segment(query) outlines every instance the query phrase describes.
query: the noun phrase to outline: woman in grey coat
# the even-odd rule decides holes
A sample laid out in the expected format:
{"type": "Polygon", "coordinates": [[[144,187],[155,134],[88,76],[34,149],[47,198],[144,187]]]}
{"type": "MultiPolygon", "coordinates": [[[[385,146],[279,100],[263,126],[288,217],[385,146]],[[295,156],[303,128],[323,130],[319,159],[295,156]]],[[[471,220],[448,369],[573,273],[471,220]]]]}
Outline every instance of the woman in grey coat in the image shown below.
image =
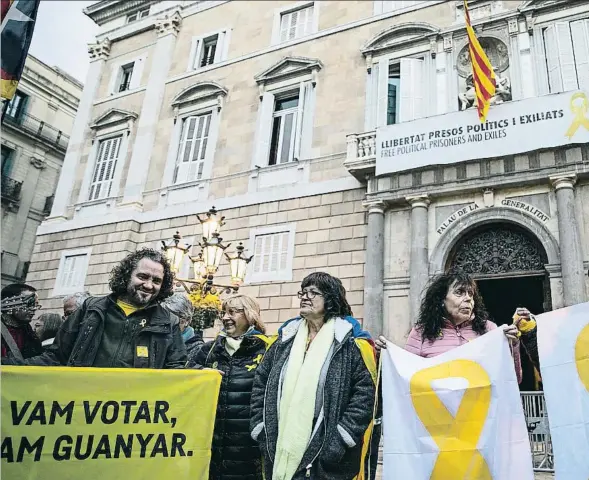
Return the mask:
{"type": "Polygon", "coordinates": [[[351,480],[358,475],[368,454],[368,445],[363,441],[372,424],[375,389],[376,366],[373,345],[369,335],[361,329],[360,325],[351,315],[351,310],[345,296],[345,290],[340,280],[325,273],[318,272],[310,275],[303,280],[298,296],[301,300],[300,316],[285,323],[279,330],[277,339],[270,348],[256,371],[252,393],[250,426],[252,437],[259,443],[262,454],[266,480],[290,480],[309,479],[351,480]]]}

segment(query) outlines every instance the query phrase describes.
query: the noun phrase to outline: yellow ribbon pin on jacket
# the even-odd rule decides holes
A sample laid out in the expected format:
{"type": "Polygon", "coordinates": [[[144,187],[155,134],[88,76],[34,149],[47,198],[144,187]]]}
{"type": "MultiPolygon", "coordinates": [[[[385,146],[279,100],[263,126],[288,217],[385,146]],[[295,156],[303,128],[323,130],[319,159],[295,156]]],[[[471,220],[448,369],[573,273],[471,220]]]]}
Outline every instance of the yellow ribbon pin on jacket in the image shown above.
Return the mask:
{"type": "Polygon", "coordinates": [[[570,101],[570,109],[575,116],[572,123],[565,134],[570,140],[575,134],[578,129],[582,126],[589,131],[589,117],[586,116],[589,111],[589,100],[584,92],[578,92],[573,94],[570,101]],[[581,102],[576,102],[577,100],[581,100],[581,102]]]}
{"type": "Polygon", "coordinates": [[[491,381],[485,369],[476,362],[468,360],[455,360],[419,371],[411,378],[410,385],[411,398],[416,412],[423,424],[434,440],[440,451],[429,480],[493,480],[486,461],[477,448],[478,441],[484,427],[491,401],[491,381]],[[469,383],[455,416],[449,412],[432,387],[432,381],[454,377],[465,378],[469,383]]]}

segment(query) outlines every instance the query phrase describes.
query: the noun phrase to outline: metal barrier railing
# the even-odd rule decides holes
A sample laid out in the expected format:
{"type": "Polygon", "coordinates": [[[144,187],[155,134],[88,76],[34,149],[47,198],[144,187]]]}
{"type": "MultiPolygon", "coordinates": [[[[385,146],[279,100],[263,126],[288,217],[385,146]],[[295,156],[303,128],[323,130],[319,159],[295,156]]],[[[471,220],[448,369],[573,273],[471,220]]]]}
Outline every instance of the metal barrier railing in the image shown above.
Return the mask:
{"type": "Polygon", "coordinates": [[[545,398],[543,392],[521,392],[521,397],[528,430],[533,462],[534,470],[540,472],[554,472],[554,459],[545,398]]]}

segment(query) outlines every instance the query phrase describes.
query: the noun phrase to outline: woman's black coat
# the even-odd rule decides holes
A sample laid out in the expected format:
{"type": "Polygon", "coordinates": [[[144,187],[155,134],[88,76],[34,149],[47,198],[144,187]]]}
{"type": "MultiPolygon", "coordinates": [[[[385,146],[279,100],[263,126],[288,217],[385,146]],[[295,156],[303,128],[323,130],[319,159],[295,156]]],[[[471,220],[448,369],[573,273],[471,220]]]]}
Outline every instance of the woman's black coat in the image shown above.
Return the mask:
{"type": "Polygon", "coordinates": [[[252,440],[249,430],[250,420],[250,401],[255,372],[265,353],[266,345],[262,335],[254,331],[244,337],[239,349],[230,357],[225,348],[226,337],[220,334],[215,341],[205,343],[188,362],[188,367],[201,367],[218,369],[223,372],[218,402],[212,446],[212,453],[209,476],[209,480],[262,480],[261,456],[257,443],[252,440]]]}

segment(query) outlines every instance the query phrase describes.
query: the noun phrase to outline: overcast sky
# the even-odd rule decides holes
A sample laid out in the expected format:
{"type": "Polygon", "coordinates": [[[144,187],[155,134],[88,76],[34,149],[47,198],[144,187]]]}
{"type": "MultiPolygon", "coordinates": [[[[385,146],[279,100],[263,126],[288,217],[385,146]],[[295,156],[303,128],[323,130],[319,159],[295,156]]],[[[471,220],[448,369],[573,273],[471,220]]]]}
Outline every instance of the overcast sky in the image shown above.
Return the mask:
{"type": "Polygon", "coordinates": [[[64,1],[42,0],[39,7],[36,24],[29,52],[37,58],[50,66],[56,66],[77,78],[80,82],[84,82],[89,63],[89,59],[87,51],[87,44],[93,42],[99,27],[91,20],[82,13],[82,9],[97,1],[75,0],[64,1]]]}

